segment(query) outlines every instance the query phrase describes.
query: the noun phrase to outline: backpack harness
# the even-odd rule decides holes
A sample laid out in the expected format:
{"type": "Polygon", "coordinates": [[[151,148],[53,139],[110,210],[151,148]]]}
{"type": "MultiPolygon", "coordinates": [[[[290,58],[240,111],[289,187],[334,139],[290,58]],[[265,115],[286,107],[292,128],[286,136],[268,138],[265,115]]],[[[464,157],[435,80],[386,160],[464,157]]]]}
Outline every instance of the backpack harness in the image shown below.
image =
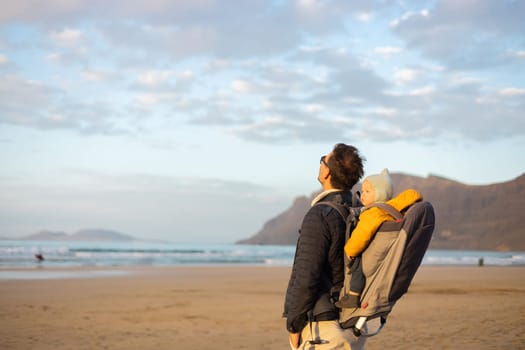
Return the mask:
{"type": "MultiPolygon", "coordinates": [[[[365,277],[365,287],[361,295],[361,308],[344,308],[339,311],[339,322],[342,328],[352,328],[355,335],[369,337],[378,334],[384,326],[388,315],[399,298],[406,293],[428,247],[435,225],[434,209],[430,203],[425,201],[421,201],[413,204],[401,213],[389,204],[385,203],[374,203],[365,207],[351,207],[346,204],[341,204],[333,202],[320,202],[315,205],[326,205],[335,209],[345,221],[346,225],[345,238],[346,243],[357,223],[360,212],[371,207],[378,207],[390,214],[395,220],[384,222],[377,231],[368,246],[361,254],[363,270],[365,277]],[[380,325],[373,333],[369,333],[366,324],[369,320],[380,319],[380,325]]],[[[345,275],[343,287],[338,290],[332,290],[333,299],[342,298],[350,289],[350,271],[348,258],[345,253],[345,275]]]]}

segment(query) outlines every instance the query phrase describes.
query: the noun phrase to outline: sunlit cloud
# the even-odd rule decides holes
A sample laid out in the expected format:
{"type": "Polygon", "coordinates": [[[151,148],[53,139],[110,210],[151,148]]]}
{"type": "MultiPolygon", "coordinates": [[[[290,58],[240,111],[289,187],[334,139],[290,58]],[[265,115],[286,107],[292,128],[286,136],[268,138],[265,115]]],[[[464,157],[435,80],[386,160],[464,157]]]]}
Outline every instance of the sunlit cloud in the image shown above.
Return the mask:
{"type": "Polygon", "coordinates": [[[158,87],[166,83],[170,79],[173,74],[170,70],[150,70],[140,74],[137,79],[138,84],[144,87],[153,88],[158,87]]]}
{"type": "Polygon", "coordinates": [[[54,31],[50,33],[50,37],[59,45],[66,46],[76,46],[80,44],[84,38],[84,34],[79,30],[68,28],[58,31],[54,31]]]}
{"type": "Polygon", "coordinates": [[[435,88],[431,86],[427,86],[420,88],[411,90],[409,94],[412,96],[425,96],[433,94],[435,92],[435,88]]]}
{"type": "Polygon", "coordinates": [[[387,56],[389,56],[400,53],[401,52],[401,48],[397,47],[385,46],[387,47],[376,47],[374,50],[374,52],[380,55],[387,56]]]}
{"type": "Polygon", "coordinates": [[[358,21],[363,22],[367,22],[371,21],[374,16],[372,13],[366,13],[362,12],[364,13],[358,13],[356,17],[358,21]]]}
{"type": "Polygon", "coordinates": [[[409,83],[416,80],[420,74],[418,70],[407,68],[403,69],[395,70],[394,77],[397,83],[404,84],[409,83]]]}
{"type": "Polygon", "coordinates": [[[430,14],[429,10],[425,9],[418,12],[416,12],[410,11],[405,13],[398,18],[390,22],[390,26],[396,27],[403,23],[404,22],[414,19],[429,18],[430,14]]]}
{"type": "Polygon", "coordinates": [[[237,92],[244,93],[249,93],[253,91],[253,86],[250,82],[243,80],[234,80],[231,84],[233,90],[237,92]]]}
{"type": "Polygon", "coordinates": [[[521,88],[506,88],[499,91],[499,94],[503,96],[524,96],[525,94],[525,89],[521,88]]]}
{"type": "Polygon", "coordinates": [[[5,65],[9,63],[10,62],[8,57],[6,55],[0,54],[0,65],[5,65]]]}
{"type": "Polygon", "coordinates": [[[142,106],[150,106],[158,104],[160,100],[158,96],[153,94],[144,94],[140,95],[137,95],[135,99],[138,104],[142,106]]]}

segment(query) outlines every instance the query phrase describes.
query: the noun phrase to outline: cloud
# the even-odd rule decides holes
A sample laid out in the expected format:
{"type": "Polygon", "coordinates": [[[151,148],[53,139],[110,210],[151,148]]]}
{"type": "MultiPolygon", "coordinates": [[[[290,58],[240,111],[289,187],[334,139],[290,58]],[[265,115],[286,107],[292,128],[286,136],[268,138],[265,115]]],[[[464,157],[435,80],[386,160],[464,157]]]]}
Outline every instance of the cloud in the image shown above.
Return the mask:
{"type": "Polygon", "coordinates": [[[52,98],[56,92],[55,89],[47,87],[40,83],[30,80],[26,80],[14,75],[7,75],[0,79],[0,122],[4,123],[33,126],[34,121],[45,117],[46,106],[50,104],[52,98]]]}
{"type": "Polygon", "coordinates": [[[198,55],[212,55],[220,58],[266,56],[285,52],[299,44],[305,35],[329,35],[344,28],[345,17],[341,14],[372,14],[378,5],[363,1],[335,1],[299,0],[287,2],[235,0],[221,3],[204,0],[189,0],[171,1],[155,0],[130,3],[124,0],[106,1],[101,0],[69,2],[54,0],[46,2],[45,8],[35,8],[29,0],[21,0],[14,4],[6,5],[0,16],[0,22],[9,23],[21,22],[32,23],[40,26],[66,28],[60,30],[58,37],[72,39],[79,33],[73,26],[81,21],[85,23],[97,23],[89,29],[96,30],[108,39],[112,48],[127,48],[138,56],[128,55],[128,59],[139,59],[140,53],[135,50],[153,50],[173,58],[186,58],[198,55]]]}
{"type": "Polygon", "coordinates": [[[2,54],[0,54],[0,66],[6,65],[10,62],[7,56],[2,54]]]}
{"type": "Polygon", "coordinates": [[[0,79],[0,123],[16,125],[46,130],[67,129],[77,131],[83,134],[114,134],[126,132],[113,121],[118,118],[114,110],[103,102],[81,102],[64,96],[64,92],[57,87],[52,87],[39,82],[24,79],[18,76],[10,75],[0,79]]]}
{"type": "Polygon", "coordinates": [[[244,93],[250,93],[252,90],[253,92],[253,85],[249,82],[245,80],[234,80],[231,84],[233,90],[237,92],[244,93]]]}
{"type": "Polygon", "coordinates": [[[525,3],[518,1],[479,0],[473,1],[467,1],[442,0],[436,2],[434,7],[417,12],[409,12],[392,22],[393,31],[412,49],[418,49],[427,57],[445,64],[451,69],[468,69],[487,68],[512,63],[513,61],[506,53],[509,46],[519,44],[525,31],[525,25],[521,15],[525,10],[525,3]]]}
{"type": "Polygon", "coordinates": [[[160,101],[160,97],[154,94],[143,94],[142,95],[138,95],[135,99],[137,103],[141,106],[146,106],[157,105],[160,101]]]}
{"type": "Polygon", "coordinates": [[[249,141],[268,143],[283,143],[287,144],[299,142],[328,142],[337,139],[343,139],[348,136],[340,122],[329,121],[316,118],[308,118],[301,121],[278,118],[269,118],[265,120],[252,123],[245,126],[238,127],[231,129],[234,133],[249,141]]]}
{"type": "Polygon", "coordinates": [[[499,94],[505,96],[525,96],[525,89],[515,88],[506,88],[499,91],[499,94]]]}
{"type": "Polygon", "coordinates": [[[515,52],[514,51],[514,55],[519,58],[521,59],[525,59],[525,50],[520,50],[515,52]]]}
{"type": "Polygon", "coordinates": [[[119,75],[112,71],[95,69],[89,68],[87,68],[81,71],[81,75],[86,81],[91,82],[99,83],[104,82],[108,82],[112,80],[113,79],[119,79],[119,75]]]}
{"type": "Polygon", "coordinates": [[[362,13],[358,13],[356,16],[357,20],[363,22],[368,22],[374,17],[373,13],[364,12],[362,13]]]}
{"type": "Polygon", "coordinates": [[[415,89],[409,92],[409,95],[414,96],[424,96],[433,94],[435,92],[435,88],[431,86],[426,86],[424,87],[415,89]]]}
{"type": "Polygon", "coordinates": [[[0,57],[1,88],[0,122],[47,130],[66,129],[86,135],[143,132],[159,126],[170,128],[212,126],[214,131],[262,143],[308,142],[308,136],[320,141],[359,134],[366,138],[377,139],[366,133],[366,121],[377,120],[385,131],[401,128],[414,129],[412,140],[463,135],[468,139],[481,140],[490,129],[497,130],[492,136],[525,133],[515,118],[519,111],[522,86],[518,83],[494,81],[482,73],[496,66],[512,79],[505,63],[523,62],[523,49],[518,40],[524,31],[517,15],[523,6],[520,2],[478,1],[467,2],[437,1],[433,7],[402,6],[362,1],[307,1],[278,2],[237,0],[222,4],[201,0],[168,2],[159,0],[129,3],[122,0],[107,2],[94,1],[66,2],[52,0],[43,8],[33,8],[25,1],[8,4],[0,16],[4,32],[9,34],[8,53],[0,57]],[[391,29],[395,37],[383,36],[363,52],[353,43],[362,43],[365,38],[353,27],[358,25],[364,33],[371,27],[391,29]],[[469,123],[477,124],[477,115],[484,115],[483,124],[465,131],[450,122],[447,112],[461,114],[469,123]],[[33,71],[14,56],[36,56],[34,66],[43,67],[31,80],[25,77],[33,71]],[[492,117],[476,106],[502,100],[506,105],[492,117]],[[8,75],[1,58],[20,69],[16,75],[8,75]],[[435,127],[434,132],[422,131],[418,118],[435,127]],[[341,131],[341,120],[352,124],[353,131],[341,131]],[[399,13],[388,28],[392,13],[399,13]],[[39,43],[36,48],[28,37],[39,43]]]}
{"type": "Polygon", "coordinates": [[[139,75],[136,82],[138,86],[148,89],[157,89],[160,87],[169,85],[169,81],[173,75],[173,72],[170,70],[150,70],[145,72],[144,72],[139,75]]]}
{"type": "Polygon", "coordinates": [[[387,47],[378,47],[374,48],[374,52],[380,55],[385,56],[389,56],[400,53],[401,52],[401,48],[397,47],[385,46],[387,47]]]}
{"type": "MultiPolygon", "coordinates": [[[[6,74],[11,74],[16,71],[16,66],[15,62],[12,61],[8,55],[0,53],[0,75],[3,71],[6,74]]],[[[0,51],[1,49],[1,44],[0,46],[0,51]]]]}
{"type": "Polygon", "coordinates": [[[399,69],[395,71],[394,77],[397,83],[404,84],[412,82],[417,79],[420,74],[419,70],[415,69],[405,68],[403,69],[399,69]]]}
{"type": "Polygon", "coordinates": [[[79,45],[82,43],[84,35],[80,30],[69,28],[65,29],[51,32],[50,37],[55,41],[57,45],[70,47],[79,45]]]}

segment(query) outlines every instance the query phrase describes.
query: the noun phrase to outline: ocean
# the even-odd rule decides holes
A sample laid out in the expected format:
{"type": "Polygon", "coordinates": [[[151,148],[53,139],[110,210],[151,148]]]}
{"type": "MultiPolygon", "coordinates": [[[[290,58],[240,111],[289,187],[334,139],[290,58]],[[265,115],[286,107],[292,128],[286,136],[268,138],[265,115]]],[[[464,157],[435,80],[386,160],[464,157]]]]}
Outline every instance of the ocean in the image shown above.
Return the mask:
{"type": "MultiPolygon", "coordinates": [[[[71,267],[115,267],[138,266],[208,266],[212,265],[233,266],[292,266],[295,246],[255,245],[215,244],[193,244],[155,243],[138,241],[126,242],[98,242],[52,241],[0,240],[0,279],[16,277],[16,272],[9,271],[14,269],[22,271],[38,267],[66,268],[71,267]],[[42,262],[35,258],[39,253],[43,256],[42,262]]],[[[462,250],[428,250],[423,261],[422,265],[449,265],[476,266],[482,258],[485,266],[525,266],[525,252],[466,251],[462,250]]]]}

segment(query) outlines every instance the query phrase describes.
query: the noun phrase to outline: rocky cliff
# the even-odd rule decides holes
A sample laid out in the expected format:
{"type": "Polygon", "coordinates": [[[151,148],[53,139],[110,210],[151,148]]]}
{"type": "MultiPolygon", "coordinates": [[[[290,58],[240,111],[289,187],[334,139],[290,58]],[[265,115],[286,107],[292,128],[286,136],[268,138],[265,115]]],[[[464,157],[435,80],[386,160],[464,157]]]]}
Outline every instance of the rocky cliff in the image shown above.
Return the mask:
{"type": "MultiPolygon", "coordinates": [[[[525,251],[525,226],[521,217],[525,214],[525,173],[512,181],[488,185],[478,186],[468,185],[437,176],[429,176],[425,178],[401,174],[392,174],[396,193],[408,188],[414,188],[421,192],[426,200],[430,201],[434,206],[436,217],[436,226],[430,248],[435,249],[467,249],[507,251],[512,250],[525,251]]],[[[292,245],[296,243],[301,220],[310,206],[310,202],[317,192],[308,197],[304,196],[296,198],[290,208],[276,217],[269,220],[260,231],[248,239],[242,240],[236,243],[292,245]]]]}

